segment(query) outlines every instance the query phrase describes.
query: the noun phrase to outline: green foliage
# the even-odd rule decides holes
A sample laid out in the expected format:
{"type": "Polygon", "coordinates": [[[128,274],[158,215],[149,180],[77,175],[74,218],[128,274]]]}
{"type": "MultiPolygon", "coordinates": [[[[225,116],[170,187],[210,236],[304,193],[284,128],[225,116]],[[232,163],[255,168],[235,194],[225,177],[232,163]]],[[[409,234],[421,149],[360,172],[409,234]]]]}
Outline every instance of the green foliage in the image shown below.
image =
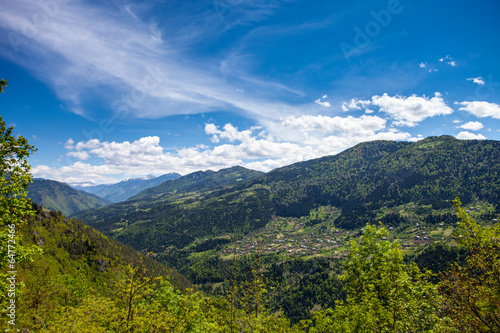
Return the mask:
{"type": "Polygon", "coordinates": [[[1,93],[5,92],[3,90],[3,88],[7,86],[8,83],[6,79],[1,79],[0,82],[0,93],[1,93]]]}
{"type": "Polygon", "coordinates": [[[31,182],[30,167],[26,158],[36,150],[23,136],[13,137],[13,127],[7,127],[1,116],[0,118],[0,225],[4,226],[8,224],[18,224],[24,222],[24,217],[30,214],[31,208],[30,202],[26,199],[28,186],[31,182]]]}
{"type": "MultiPolygon", "coordinates": [[[[33,260],[33,256],[42,251],[36,245],[28,246],[23,244],[23,237],[20,231],[25,222],[25,218],[33,214],[30,201],[26,198],[27,194],[27,187],[31,181],[30,167],[26,158],[36,150],[23,136],[13,137],[13,127],[8,127],[0,116],[0,269],[0,308],[4,311],[11,301],[15,301],[19,294],[9,288],[10,283],[7,278],[14,278],[16,282],[18,277],[8,271],[17,271],[18,266],[24,262],[29,262],[33,260]]],[[[0,324],[4,324],[7,317],[3,315],[0,320],[0,324]]],[[[6,86],[7,82],[2,80],[0,87],[6,86]]]]}
{"type": "Polygon", "coordinates": [[[436,286],[428,282],[429,272],[422,273],[414,263],[409,266],[404,266],[402,253],[398,241],[387,241],[388,229],[366,225],[364,232],[359,244],[351,239],[349,259],[345,265],[345,272],[340,278],[345,284],[347,295],[347,301],[339,301],[334,310],[329,309],[320,311],[312,316],[316,327],[311,328],[310,332],[428,332],[433,331],[441,327],[443,320],[437,316],[440,300],[436,286]]]}
{"type": "Polygon", "coordinates": [[[290,319],[291,323],[295,324],[302,320],[311,319],[312,310],[331,308],[335,308],[335,301],[341,300],[345,300],[345,293],[342,289],[342,284],[337,275],[341,272],[342,265],[338,259],[317,258],[313,258],[308,260],[299,259],[282,263],[276,263],[268,267],[265,274],[266,278],[280,282],[270,305],[274,309],[281,309],[286,317],[290,319]]]}
{"type": "MultiPolygon", "coordinates": [[[[452,265],[456,263],[460,265],[466,262],[469,252],[466,248],[454,246],[450,246],[442,243],[436,243],[425,247],[422,251],[411,255],[406,258],[406,262],[415,262],[421,270],[429,270],[436,274],[444,272],[450,269],[452,265]]],[[[436,283],[439,282],[439,276],[437,275],[432,276],[432,281],[436,283]]]]}
{"type": "Polygon", "coordinates": [[[453,320],[451,326],[459,331],[476,332],[500,332],[500,225],[496,223],[490,227],[482,227],[473,220],[461,206],[461,201],[457,197],[454,202],[459,220],[456,235],[458,244],[467,248],[471,252],[465,265],[460,266],[455,264],[451,270],[442,274],[442,282],[440,286],[441,291],[444,296],[445,309],[447,313],[453,320]]]}

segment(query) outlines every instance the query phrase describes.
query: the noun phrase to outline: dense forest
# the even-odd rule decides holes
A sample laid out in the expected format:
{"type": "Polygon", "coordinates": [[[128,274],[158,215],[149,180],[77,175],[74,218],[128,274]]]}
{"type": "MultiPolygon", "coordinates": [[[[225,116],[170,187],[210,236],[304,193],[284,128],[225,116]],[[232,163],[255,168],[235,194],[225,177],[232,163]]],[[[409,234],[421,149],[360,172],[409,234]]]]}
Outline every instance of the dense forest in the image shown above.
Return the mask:
{"type": "MultiPolygon", "coordinates": [[[[435,246],[412,258],[404,257],[398,240],[388,240],[388,228],[367,225],[358,241],[351,239],[349,256],[344,260],[327,259],[297,260],[267,264],[259,257],[234,257],[228,269],[228,277],[211,296],[201,291],[194,291],[187,280],[148,257],[140,256],[132,249],[109,239],[93,229],[58,213],[34,206],[34,215],[27,218],[18,231],[22,238],[21,247],[31,249],[24,260],[18,263],[19,292],[16,297],[15,328],[28,332],[335,332],[460,332],[464,330],[474,332],[496,332],[500,327],[498,323],[499,232],[499,227],[481,227],[466,214],[457,199],[455,206],[460,218],[456,229],[457,241],[461,250],[435,246]],[[445,266],[437,281],[430,271],[421,269],[414,262],[428,264],[447,261],[461,263],[445,266]],[[322,303],[311,312],[309,307],[322,303]]],[[[1,320],[3,327],[10,328],[8,286],[3,285],[2,307],[7,310],[1,320]]]]}

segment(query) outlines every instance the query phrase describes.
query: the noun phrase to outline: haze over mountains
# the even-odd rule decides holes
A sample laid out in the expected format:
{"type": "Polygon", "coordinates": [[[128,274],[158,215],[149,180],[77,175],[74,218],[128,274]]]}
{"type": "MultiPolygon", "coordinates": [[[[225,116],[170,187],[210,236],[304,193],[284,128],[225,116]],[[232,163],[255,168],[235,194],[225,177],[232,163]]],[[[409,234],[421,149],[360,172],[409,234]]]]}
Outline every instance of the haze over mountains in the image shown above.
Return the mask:
{"type": "Polygon", "coordinates": [[[64,183],[56,181],[43,179],[39,178],[35,178],[28,188],[28,197],[32,199],[36,204],[41,205],[50,210],[60,211],[64,214],[68,216],[83,210],[105,206],[112,203],[112,202],[108,200],[87,192],[78,190],[64,183]]]}
{"type": "Polygon", "coordinates": [[[169,173],[158,177],[151,175],[149,175],[143,178],[134,178],[122,181],[115,184],[91,185],[86,184],[85,186],[79,185],[73,185],[74,188],[91,193],[113,202],[118,202],[126,200],[144,190],[158,185],[168,180],[179,178],[181,175],[177,173],[169,173]]]}
{"type": "Polygon", "coordinates": [[[115,202],[123,201],[139,193],[144,190],[162,183],[168,180],[176,179],[182,175],[175,173],[171,173],[156,177],[150,175],[143,178],[135,178],[127,180],[114,184],[95,185],[87,184],[75,185],[71,186],[65,183],[39,178],[34,179],[28,190],[28,195],[36,204],[41,205],[48,209],[59,211],[68,216],[72,215],[78,212],[93,208],[97,208],[105,206],[115,202]]]}

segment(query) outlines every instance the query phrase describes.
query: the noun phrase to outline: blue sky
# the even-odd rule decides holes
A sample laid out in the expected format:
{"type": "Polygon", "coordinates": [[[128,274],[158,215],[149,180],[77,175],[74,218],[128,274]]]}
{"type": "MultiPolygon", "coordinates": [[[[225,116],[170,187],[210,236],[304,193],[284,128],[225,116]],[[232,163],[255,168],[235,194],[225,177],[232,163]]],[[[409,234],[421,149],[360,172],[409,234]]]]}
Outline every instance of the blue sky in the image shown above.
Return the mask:
{"type": "Polygon", "coordinates": [[[429,1],[425,0],[343,1],[256,0],[176,1],[153,1],[5,0],[0,3],[0,78],[8,78],[9,84],[0,98],[0,116],[39,149],[30,159],[34,176],[70,182],[110,183],[130,177],[177,172],[184,174],[199,170],[215,170],[236,165],[264,171],[299,161],[338,153],[361,142],[381,139],[414,141],[430,136],[447,134],[462,139],[500,139],[500,31],[498,1],[429,1]]]}

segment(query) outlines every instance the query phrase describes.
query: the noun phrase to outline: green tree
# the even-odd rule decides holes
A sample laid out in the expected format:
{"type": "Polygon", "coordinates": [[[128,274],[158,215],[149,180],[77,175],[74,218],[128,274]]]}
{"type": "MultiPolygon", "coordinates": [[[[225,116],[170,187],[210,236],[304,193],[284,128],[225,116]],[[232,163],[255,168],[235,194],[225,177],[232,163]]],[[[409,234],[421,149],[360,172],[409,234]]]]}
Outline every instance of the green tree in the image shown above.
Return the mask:
{"type": "Polygon", "coordinates": [[[440,287],[447,313],[452,319],[452,327],[464,332],[500,332],[500,225],[496,223],[490,227],[482,227],[469,216],[461,206],[460,200],[456,197],[454,204],[459,220],[455,234],[458,245],[464,246],[470,250],[470,254],[465,265],[461,266],[456,264],[447,272],[442,275],[442,281],[440,287]]]}
{"type": "MultiPolygon", "coordinates": [[[[0,268],[0,308],[4,311],[18,297],[20,284],[15,273],[17,265],[25,261],[31,261],[35,253],[40,253],[41,249],[36,246],[22,246],[22,237],[19,233],[19,227],[24,223],[27,216],[34,214],[31,208],[31,201],[27,199],[27,187],[32,182],[27,157],[36,150],[23,136],[13,136],[13,127],[8,127],[0,116],[0,268]]],[[[3,92],[3,87],[7,85],[7,80],[0,80],[0,91],[3,92]]],[[[0,324],[5,324],[6,316],[1,316],[0,324]]],[[[14,317],[9,317],[12,321],[14,317]]]]}
{"type": "MultiPolygon", "coordinates": [[[[335,308],[323,310],[313,315],[313,321],[316,325],[309,332],[433,332],[442,326],[443,319],[439,318],[438,314],[440,303],[439,295],[436,286],[429,282],[430,272],[421,273],[415,263],[407,266],[403,263],[403,257],[399,242],[387,240],[388,232],[386,228],[366,225],[359,244],[354,240],[350,240],[350,254],[345,266],[345,273],[339,277],[345,283],[344,287],[347,293],[347,300],[338,302],[335,308]]],[[[311,326],[307,322],[302,326],[311,326]]]]}
{"type": "Polygon", "coordinates": [[[4,92],[3,89],[3,87],[6,87],[8,82],[7,81],[6,79],[1,79],[0,82],[0,93],[4,92]]]}

